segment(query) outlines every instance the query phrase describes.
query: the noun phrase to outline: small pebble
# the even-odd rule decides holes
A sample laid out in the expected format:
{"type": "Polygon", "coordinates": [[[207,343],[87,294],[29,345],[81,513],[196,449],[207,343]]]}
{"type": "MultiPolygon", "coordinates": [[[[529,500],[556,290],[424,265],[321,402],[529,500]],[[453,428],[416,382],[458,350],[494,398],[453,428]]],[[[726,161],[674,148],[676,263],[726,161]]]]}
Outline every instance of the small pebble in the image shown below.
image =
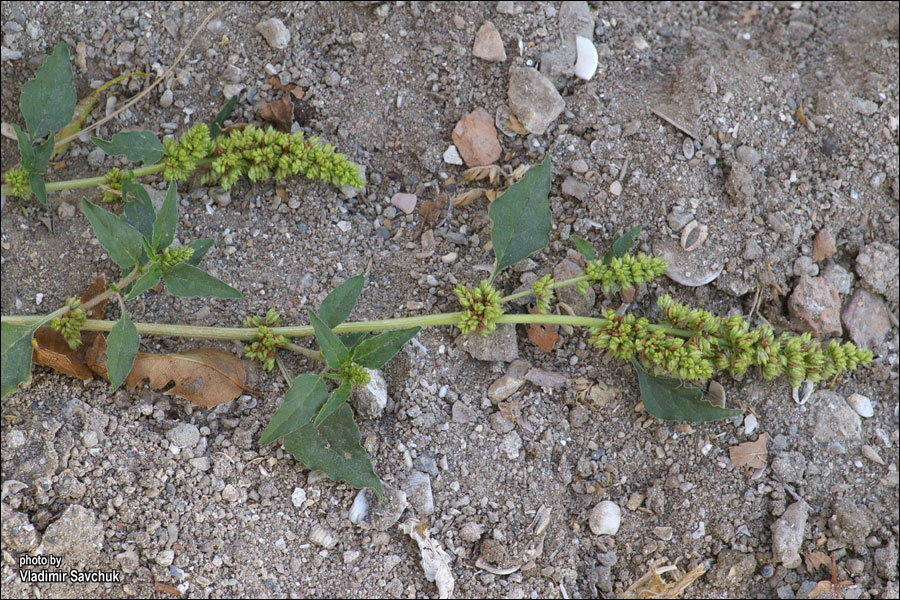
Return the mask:
{"type": "Polygon", "coordinates": [[[159,103],[162,108],[167,108],[171,106],[173,102],[173,93],[171,89],[166,89],[160,98],[159,103]]]}
{"type": "Polygon", "coordinates": [[[685,158],[689,160],[694,157],[695,151],[692,139],[687,137],[683,140],[682,149],[685,158]]]}
{"type": "Polygon", "coordinates": [[[391,199],[391,204],[402,210],[406,214],[411,214],[415,209],[417,201],[417,198],[415,194],[405,193],[396,193],[391,199]]]}
{"type": "Polygon", "coordinates": [[[847,399],[848,404],[854,409],[854,411],[864,418],[871,418],[874,414],[874,408],[871,400],[867,397],[857,393],[855,393],[850,395],[847,399]]]}
{"type": "Polygon", "coordinates": [[[296,487],[293,491],[291,496],[291,500],[292,504],[296,507],[301,508],[307,499],[307,495],[304,489],[300,487],[296,487]]]}
{"type": "Polygon", "coordinates": [[[860,449],[862,455],[869,460],[883,466],[885,465],[885,461],[881,458],[877,451],[870,445],[863,445],[860,449]]]}
{"type": "Polygon", "coordinates": [[[596,535],[614,535],[618,532],[621,522],[621,509],[614,502],[606,500],[601,502],[594,507],[589,518],[589,525],[592,532],[596,535]]]}
{"type": "Polygon", "coordinates": [[[617,197],[620,196],[623,190],[622,183],[617,180],[611,184],[609,189],[610,193],[617,197]]]}
{"type": "Polygon", "coordinates": [[[744,431],[745,435],[750,435],[757,428],[758,424],[758,420],[756,416],[751,413],[746,416],[744,420],[744,431]]]}
{"type": "Polygon", "coordinates": [[[463,161],[455,145],[451,144],[443,154],[443,159],[446,163],[454,165],[462,165],[463,161]]]}

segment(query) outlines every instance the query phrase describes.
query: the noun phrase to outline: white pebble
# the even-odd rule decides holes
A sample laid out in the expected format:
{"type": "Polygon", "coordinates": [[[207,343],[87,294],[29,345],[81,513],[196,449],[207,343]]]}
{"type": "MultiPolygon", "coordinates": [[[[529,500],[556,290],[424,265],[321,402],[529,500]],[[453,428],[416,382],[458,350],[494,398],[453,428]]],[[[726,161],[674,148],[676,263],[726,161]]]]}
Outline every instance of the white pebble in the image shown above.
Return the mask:
{"type": "Polygon", "coordinates": [[[304,489],[300,487],[296,487],[293,491],[291,498],[292,503],[294,506],[299,508],[303,506],[307,498],[307,495],[304,489]]]}
{"type": "Polygon", "coordinates": [[[589,520],[589,525],[592,532],[596,535],[614,535],[618,532],[621,522],[621,509],[613,501],[604,501],[596,505],[592,511],[589,520]]]}
{"type": "Polygon", "coordinates": [[[456,165],[462,165],[463,163],[461,158],[455,145],[451,144],[443,154],[443,159],[446,163],[456,165]]]}
{"type": "Polygon", "coordinates": [[[757,428],[758,424],[758,420],[756,416],[751,413],[746,416],[744,420],[744,431],[745,435],[750,435],[757,428]]]}
{"type": "Polygon", "coordinates": [[[622,192],[623,188],[621,182],[615,180],[610,186],[609,190],[611,194],[618,197],[622,192]]]}
{"type": "Polygon", "coordinates": [[[598,54],[595,46],[590,40],[581,36],[576,36],[576,47],[577,59],[574,68],[575,75],[583,80],[588,81],[595,75],[598,65],[598,54]]]}
{"type": "Polygon", "coordinates": [[[35,297],[35,302],[38,306],[42,304],[44,298],[44,294],[42,293],[37,293],[35,297]]]}
{"type": "Polygon", "coordinates": [[[857,393],[855,393],[850,395],[847,399],[848,404],[863,418],[871,418],[874,414],[874,409],[871,400],[867,397],[857,393]]]}
{"type": "Polygon", "coordinates": [[[173,102],[173,93],[171,89],[166,89],[160,98],[159,103],[161,107],[166,108],[170,107],[173,102]]]}
{"type": "Polygon", "coordinates": [[[368,502],[365,493],[365,489],[361,489],[358,493],[349,511],[349,519],[352,523],[357,524],[361,523],[365,519],[368,509],[368,502]]]}

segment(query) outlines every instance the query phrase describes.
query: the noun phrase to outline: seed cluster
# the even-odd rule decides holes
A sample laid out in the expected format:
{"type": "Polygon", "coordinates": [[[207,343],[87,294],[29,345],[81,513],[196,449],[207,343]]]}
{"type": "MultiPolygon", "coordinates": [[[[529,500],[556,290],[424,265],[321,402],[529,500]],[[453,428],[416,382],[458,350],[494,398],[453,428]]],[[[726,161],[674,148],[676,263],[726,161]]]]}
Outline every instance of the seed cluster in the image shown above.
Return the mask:
{"type": "Polygon", "coordinates": [[[486,337],[497,327],[495,322],[504,312],[501,305],[501,297],[498,291],[492,286],[488,280],[483,280],[479,285],[473,288],[468,288],[458,283],[453,292],[464,309],[457,326],[463,334],[477,330],[482,337],[486,337]]]}
{"type": "Polygon", "coordinates": [[[73,350],[77,349],[82,343],[80,331],[86,320],[86,312],[80,306],[81,303],[79,298],[70,297],[67,301],[70,311],[52,320],[50,325],[52,329],[60,333],[66,341],[68,346],[73,350]]]}
{"type": "Polygon", "coordinates": [[[251,358],[255,358],[261,362],[264,370],[271,371],[275,365],[276,348],[286,344],[287,340],[283,335],[275,334],[271,328],[280,325],[280,315],[271,307],[263,318],[256,315],[244,319],[243,324],[244,328],[257,327],[257,339],[244,347],[245,354],[251,358]]]}

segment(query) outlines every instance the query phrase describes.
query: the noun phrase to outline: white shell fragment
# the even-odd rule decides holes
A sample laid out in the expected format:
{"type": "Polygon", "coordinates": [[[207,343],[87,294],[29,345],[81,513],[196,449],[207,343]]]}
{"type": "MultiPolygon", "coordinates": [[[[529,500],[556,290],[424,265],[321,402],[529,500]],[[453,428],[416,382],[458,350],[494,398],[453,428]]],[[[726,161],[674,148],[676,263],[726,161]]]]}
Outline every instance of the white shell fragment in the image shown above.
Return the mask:
{"type": "Polygon", "coordinates": [[[449,565],[449,557],[441,545],[430,537],[426,524],[415,519],[411,519],[400,525],[400,529],[415,540],[419,547],[422,557],[422,566],[427,580],[435,582],[440,599],[451,598],[456,583],[449,565]]]}
{"type": "Polygon", "coordinates": [[[700,247],[706,240],[708,236],[708,226],[700,224],[695,220],[692,220],[682,231],[680,240],[682,248],[686,251],[690,252],[700,247]]]}
{"type": "Polygon", "coordinates": [[[576,54],[577,58],[574,67],[574,72],[576,76],[588,82],[595,75],[598,65],[598,54],[595,46],[590,40],[581,36],[576,36],[576,54]]]}
{"type": "Polygon", "coordinates": [[[365,519],[368,511],[368,501],[366,497],[366,490],[362,488],[357,495],[349,511],[349,520],[353,523],[358,525],[360,523],[365,519]]]}
{"type": "Polygon", "coordinates": [[[310,532],[309,537],[310,541],[317,545],[330,549],[334,547],[337,543],[337,541],[329,530],[319,525],[315,525],[310,532]]]}
{"type": "Polygon", "coordinates": [[[871,400],[867,397],[857,393],[852,393],[847,399],[848,404],[863,418],[871,418],[874,414],[874,409],[871,400]]]}
{"type": "Polygon", "coordinates": [[[600,503],[594,507],[589,518],[589,524],[590,528],[595,535],[614,535],[618,532],[621,522],[621,509],[614,502],[606,500],[600,503]]]}

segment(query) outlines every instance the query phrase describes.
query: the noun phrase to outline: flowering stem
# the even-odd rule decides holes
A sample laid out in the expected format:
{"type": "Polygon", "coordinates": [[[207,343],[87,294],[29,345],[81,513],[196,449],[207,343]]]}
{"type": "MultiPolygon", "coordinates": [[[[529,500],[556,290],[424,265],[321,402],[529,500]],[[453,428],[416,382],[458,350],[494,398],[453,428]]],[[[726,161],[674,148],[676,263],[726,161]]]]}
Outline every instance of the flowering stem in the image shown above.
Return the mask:
{"type": "MultiPolygon", "coordinates": [[[[553,289],[570,285],[574,285],[589,278],[589,276],[585,274],[574,278],[552,283],[549,287],[553,289]]],[[[534,294],[533,290],[529,289],[502,297],[500,302],[504,303],[534,294]]]]}

